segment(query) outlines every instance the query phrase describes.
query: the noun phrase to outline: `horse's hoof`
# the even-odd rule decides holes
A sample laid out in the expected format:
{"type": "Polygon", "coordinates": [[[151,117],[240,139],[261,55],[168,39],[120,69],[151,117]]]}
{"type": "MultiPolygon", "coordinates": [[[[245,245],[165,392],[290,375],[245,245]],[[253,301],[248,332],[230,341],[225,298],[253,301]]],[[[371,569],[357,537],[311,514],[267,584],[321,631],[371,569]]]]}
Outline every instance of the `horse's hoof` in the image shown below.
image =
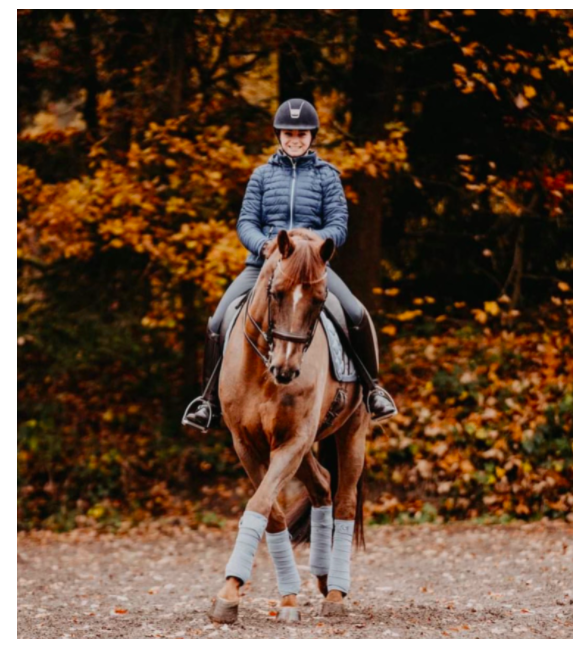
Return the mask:
{"type": "Polygon", "coordinates": [[[226,623],[228,624],[236,622],[238,615],[238,601],[229,601],[219,597],[217,597],[213,603],[211,608],[208,613],[208,616],[212,622],[219,623],[226,623]]]}
{"type": "Polygon", "coordinates": [[[291,623],[300,622],[300,616],[299,611],[297,607],[281,607],[278,613],[277,617],[277,621],[291,623]]]}
{"type": "Polygon", "coordinates": [[[346,614],[346,608],[343,602],[332,602],[326,600],[322,602],[321,612],[321,616],[327,617],[336,616],[341,616],[346,614]]]}

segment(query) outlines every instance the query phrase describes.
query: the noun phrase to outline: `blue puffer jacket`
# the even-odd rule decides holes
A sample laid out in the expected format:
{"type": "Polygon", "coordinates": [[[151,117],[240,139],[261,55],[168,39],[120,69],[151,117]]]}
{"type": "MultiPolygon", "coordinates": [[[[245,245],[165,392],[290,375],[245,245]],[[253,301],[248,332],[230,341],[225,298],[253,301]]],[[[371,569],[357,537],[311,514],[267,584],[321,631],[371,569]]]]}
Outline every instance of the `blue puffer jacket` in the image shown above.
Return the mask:
{"type": "Polygon", "coordinates": [[[268,163],[255,169],[248,183],[237,227],[239,239],[250,252],[245,265],[262,266],[264,259],[259,253],[266,242],[275,237],[279,230],[300,227],[311,229],[323,238],[331,237],[338,248],[346,241],[348,222],[348,207],[338,171],[334,166],[321,159],[313,152],[295,159],[279,152],[271,156],[268,163]]]}

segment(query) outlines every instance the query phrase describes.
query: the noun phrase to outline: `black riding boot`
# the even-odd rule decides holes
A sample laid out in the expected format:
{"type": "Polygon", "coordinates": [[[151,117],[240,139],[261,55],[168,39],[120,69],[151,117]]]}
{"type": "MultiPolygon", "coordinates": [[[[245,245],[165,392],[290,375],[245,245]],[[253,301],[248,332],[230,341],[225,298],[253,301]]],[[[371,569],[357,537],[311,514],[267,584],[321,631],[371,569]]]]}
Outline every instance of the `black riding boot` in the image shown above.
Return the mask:
{"type": "Polygon", "coordinates": [[[366,310],[359,325],[349,327],[350,340],[355,353],[354,361],[364,387],[364,399],[366,407],[373,421],[380,421],[397,414],[397,409],[393,400],[389,393],[378,384],[378,357],[375,331],[366,310]]]}
{"type": "Polygon", "coordinates": [[[219,425],[221,412],[218,394],[218,381],[222,358],[222,351],[219,340],[219,335],[210,330],[208,320],[204,350],[203,381],[204,392],[202,396],[195,399],[188,406],[183,417],[182,424],[194,427],[204,432],[219,425]]]}

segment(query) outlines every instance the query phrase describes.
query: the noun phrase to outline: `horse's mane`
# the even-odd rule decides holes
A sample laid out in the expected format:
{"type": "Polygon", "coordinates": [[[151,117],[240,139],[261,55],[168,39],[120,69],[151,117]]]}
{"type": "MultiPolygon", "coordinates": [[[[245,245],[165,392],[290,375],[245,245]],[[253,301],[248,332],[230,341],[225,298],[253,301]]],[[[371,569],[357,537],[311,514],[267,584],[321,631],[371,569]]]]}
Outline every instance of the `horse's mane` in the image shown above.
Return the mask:
{"type": "MultiPolygon", "coordinates": [[[[295,245],[293,252],[282,262],[283,275],[283,289],[288,290],[298,283],[312,283],[318,281],[324,274],[324,261],[320,254],[320,247],[311,245],[323,241],[321,237],[310,230],[302,228],[289,230],[288,234],[295,245]]],[[[277,237],[267,246],[267,252],[269,256],[278,248],[277,237]]]]}

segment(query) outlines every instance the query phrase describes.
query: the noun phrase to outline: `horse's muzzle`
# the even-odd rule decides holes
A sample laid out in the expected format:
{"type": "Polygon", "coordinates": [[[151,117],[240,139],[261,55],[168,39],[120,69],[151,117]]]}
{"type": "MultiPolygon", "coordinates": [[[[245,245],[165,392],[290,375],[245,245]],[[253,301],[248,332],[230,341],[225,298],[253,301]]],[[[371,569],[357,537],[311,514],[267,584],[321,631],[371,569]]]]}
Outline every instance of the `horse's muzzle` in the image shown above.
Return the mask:
{"type": "Polygon", "coordinates": [[[269,370],[274,377],[278,384],[288,384],[299,376],[300,372],[299,369],[279,367],[272,365],[269,370]]]}

